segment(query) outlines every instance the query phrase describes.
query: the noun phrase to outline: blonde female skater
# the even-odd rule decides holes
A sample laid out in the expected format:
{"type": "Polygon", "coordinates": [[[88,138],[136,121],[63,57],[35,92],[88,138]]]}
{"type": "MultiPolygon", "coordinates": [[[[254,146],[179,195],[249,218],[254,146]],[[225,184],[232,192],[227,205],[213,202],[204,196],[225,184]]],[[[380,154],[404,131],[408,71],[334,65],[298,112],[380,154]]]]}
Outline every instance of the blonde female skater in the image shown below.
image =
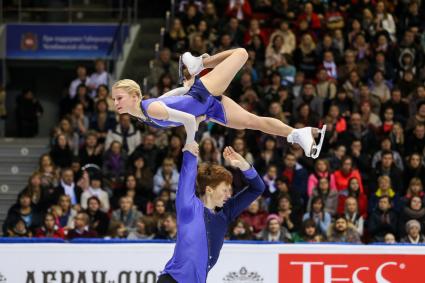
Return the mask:
{"type": "Polygon", "coordinates": [[[242,47],[222,52],[212,56],[205,54],[196,58],[188,52],[184,53],[180,60],[188,69],[191,79],[185,82],[183,87],[177,88],[166,93],[158,98],[147,99],[143,100],[142,94],[139,86],[136,82],[126,79],[118,81],[112,86],[112,96],[117,110],[120,114],[128,113],[151,126],[164,128],[184,125],[187,135],[186,146],[195,142],[195,134],[200,122],[206,119],[231,128],[258,130],[271,135],[286,137],[289,143],[296,143],[301,146],[308,157],[317,158],[320,153],[326,128],[319,129],[309,127],[295,129],[274,118],[257,116],[245,110],[230,98],[223,94],[237,73],[245,63],[248,58],[248,53],[242,47]],[[200,78],[195,77],[205,68],[213,68],[209,73],[200,78]],[[315,141],[313,135],[320,135],[319,145],[315,141]]]}

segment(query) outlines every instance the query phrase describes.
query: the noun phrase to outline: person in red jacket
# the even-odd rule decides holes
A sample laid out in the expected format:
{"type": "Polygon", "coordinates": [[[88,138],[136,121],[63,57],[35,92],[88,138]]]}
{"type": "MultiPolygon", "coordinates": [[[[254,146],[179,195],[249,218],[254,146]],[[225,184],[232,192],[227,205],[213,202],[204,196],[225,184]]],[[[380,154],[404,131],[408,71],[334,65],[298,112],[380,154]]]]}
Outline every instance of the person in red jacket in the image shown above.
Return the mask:
{"type": "Polygon", "coordinates": [[[359,181],[360,191],[364,192],[361,175],[360,174],[358,170],[353,168],[353,162],[351,157],[347,156],[342,159],[342,164],[341,169],[335,171],[334,175],[335,177],[336,186],[338,191],[341,191],[348,188],[349,180],[354,177],[359,181]]]}
{"type": "Polygon", "coordinates": [[[43,226],[42,227],[37,229],[35,235],[36,238],[58,238],[63,239],[65,238],[64,229],[56,224],[55,216],[51,213],[47,213],[44,218],[43,226]]]}
{"type": "Polygon", "coordinates": [[[226,11],[226,15],[229,17],[234,17],[238,19],[239,20],[245,21],[250,19],[252,15],[252,10],[250,4],[248,0],[229,0],[228,3],[226,11]]]}
{"type": "Polygon", "coordinates": [[[309,29],[314,31],[315,32],[319,32],[321,28],[321,21],[319,17],[313,10],[313,5],[310,3],[306,3],[304,7],[304,12],[298,16],[297,22],[298,26],[301,21],[307,21],[309,29]]]}
{"type": "Polygon", "coordinates": [[[253,227],[253,231],[255,234],[261,232],[261,230],[265,228],[268,214],[263,210],[261,208],[260,199],[255,199],[250,205],[241,215],[240,218],[242,220],[248,224],[252,227],[253,227]]]}
{"type": "Polygon", "coordinates": [[[338,199],[338,206],[337,210],[338,214],[344,214],[345,202],[348,197],[354,197],[357,201],[358,205],[358,209],[359,215],[360,215],[364,218],[366,218],[367,214],[367,210],[368,200],[366,194],[360,191],[360,185],[359,181],[356,177],[352,177],[351,179],[350,177],[348,184],[348,188],[340,192],[338,199]]]}

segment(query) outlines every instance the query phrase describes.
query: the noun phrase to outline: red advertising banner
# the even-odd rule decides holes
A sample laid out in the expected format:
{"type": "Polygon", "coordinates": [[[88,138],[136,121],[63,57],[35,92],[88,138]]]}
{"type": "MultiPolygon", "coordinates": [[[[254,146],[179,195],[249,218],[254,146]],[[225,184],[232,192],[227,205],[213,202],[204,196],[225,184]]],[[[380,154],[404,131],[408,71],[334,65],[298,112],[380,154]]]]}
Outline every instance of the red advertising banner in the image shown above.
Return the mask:
{"type": "Polygon", "coordinates": [[[332,283],[336,282],[363,283],[425,283],[425,278],[424,267],[425,255],[408,255],[386,254],[279,254],[279,283],[332,283]]]}

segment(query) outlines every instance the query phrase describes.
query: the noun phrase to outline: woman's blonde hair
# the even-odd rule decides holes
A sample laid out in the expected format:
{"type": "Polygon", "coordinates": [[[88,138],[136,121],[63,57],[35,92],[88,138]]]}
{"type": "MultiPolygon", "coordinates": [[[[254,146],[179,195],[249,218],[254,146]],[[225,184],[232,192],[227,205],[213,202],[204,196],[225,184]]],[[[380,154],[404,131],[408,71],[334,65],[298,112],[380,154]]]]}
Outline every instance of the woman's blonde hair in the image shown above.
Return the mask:
{"type": "Polygon", "coordinates": [[[130,79],[125,79],[117,81],[113,84],[112,89],[122,89],[131,95],[135,95],[141,98],[143,97],[142,94],[140,86],[134,81],[130,79]]]}

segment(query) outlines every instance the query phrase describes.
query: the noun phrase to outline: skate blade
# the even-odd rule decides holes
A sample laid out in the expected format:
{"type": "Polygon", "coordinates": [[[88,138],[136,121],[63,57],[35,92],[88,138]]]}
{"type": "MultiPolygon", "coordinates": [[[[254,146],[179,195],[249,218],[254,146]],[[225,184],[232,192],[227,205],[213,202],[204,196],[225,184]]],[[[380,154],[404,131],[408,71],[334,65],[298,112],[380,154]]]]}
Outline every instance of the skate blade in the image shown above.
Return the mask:
{"type": "Polygon", "coordinates": [[[320,154],[324,139],[326,131],[326,125],[323,125],[322,129],[319,130],[320,138],[319,144],[313,144],[310,153],[310,157],[314,159],[316,159],[320,154]]]}

